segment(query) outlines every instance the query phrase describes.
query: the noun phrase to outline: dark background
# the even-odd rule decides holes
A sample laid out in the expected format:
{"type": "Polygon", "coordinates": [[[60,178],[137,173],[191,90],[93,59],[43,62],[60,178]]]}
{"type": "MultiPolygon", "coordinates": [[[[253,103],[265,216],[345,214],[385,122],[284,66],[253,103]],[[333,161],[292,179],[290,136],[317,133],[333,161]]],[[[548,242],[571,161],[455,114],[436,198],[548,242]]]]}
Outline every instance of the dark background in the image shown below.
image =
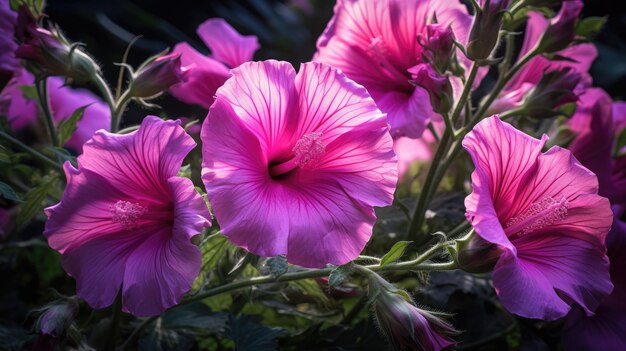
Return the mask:
{"type": "MultiPolygon", "coordinates": [[[[112,63],[119,62],[129,42],[137,35],[142,35],[130,51],[129,62],[135,67],[148,57],[185,40],[202,52],[209,52],[195,33],[196,27],[205,20],[212,17],[223,17],[242,34],[255,34],[259,39],[261,47],[254,59],[261,60],[271,58],[290,61],[297,67],[297,63],[309,61],[315,51],[315,41],[332,15],[333,0],[214,0],[202,1],[188,0],[166,1],[134,0],[61,0],[48,2],[47,12],[53,22],[57,22],[72,40],[83,42],[102,65],[106,76],[113,85],[117,79],[118,67],[112,63]]],[[[608,16],[608,25],[593,39],[599,50],[599,56],[591,70],[595,85],[604,88],[617,100],[626,99],[626,5],[621,1],[610,0],[600,1],[587,1],[582,16],[608,16]]],[[[203,118],[205,110],[181,104],[171,97],[164,96],[155,102],[164,107],[163,111],[143,110],[136,106],[132,107],[126,118],[126,124],[134,123],[148,113],[156,113],[179,117],[203,118]]]]}

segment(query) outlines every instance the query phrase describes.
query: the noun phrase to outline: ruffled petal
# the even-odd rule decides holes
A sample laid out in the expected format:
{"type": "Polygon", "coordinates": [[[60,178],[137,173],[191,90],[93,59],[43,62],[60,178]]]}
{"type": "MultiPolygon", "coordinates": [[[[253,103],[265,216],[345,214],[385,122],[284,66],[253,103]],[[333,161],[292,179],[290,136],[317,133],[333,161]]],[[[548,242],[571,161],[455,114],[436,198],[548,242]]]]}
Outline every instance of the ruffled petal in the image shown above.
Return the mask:
{"type": "Polygon", "coordinates": [[[400,92],[390,91],[380,94],[376,91],[372,92],[376,100],[379,107],[388,114],[388,118],[391,129],[391,133],[394,138],[405,136],[411,138],[417,138],[421,137],[429,121],[440,117],[433,111],[428,94],[425,90],[421,89],[414,89],[411,94],[407,94],[400,92]]]}
{"type": "Polygon", "coordinates": [[[245,62],[251,61],[255,51],[259,49],[259,44],[256,36],[242,36],[222,18],[214,18],[204,21],[197,29],[197,34],[211,50],[212,57],[228,65],[229,67],[234,68],[245,62]]]}
{"type": "MultiPolygon", "coordinates": [[[[507,238],[501,225],[514,214],[519,213],[516,209],[521,201],[517,196],[523,188],[529,187],[527,182],[534,173],[537,167],[537,159],[540,154],[546,138],[540,140],[530,137],[494,116],[481,121],[464,139],[462,145],[469,153],[476,168],[472,175],[473,192],[466,198],[465,203],[468,219],[476,229],[479,235],[488,241],[514,250],[507,238]]],[[[529,205],[527,202],[521,205],[529,205]]]]}
{"type": "Polygon", "coordinates": [[[174,220],[173,231],[177,235],[186,235],[188,239],[201,232],[203,228],[210,227],[211,223],[210,219],[211,217],[207,205],[201,195],[196,191],[193,183],[190,179],[181,177],[171,177],[168,181],[172,195],[175,199],[174,208],[174,220]]]}
{"type": "Polygon", "coordinates": [[[201,254],[199,248],[191,243],[189,236],[183,232],[170,232],[170,228],[157,229],[145,237],[142,241],[128,257],[123,282],[123,310],[138,316],[151,316],[158,315],[170,307],[180,302],[183,296],[191,287],[200,270],[201,264],[201,254]]]}
{"type": "Polygon", "coordinates": [[[203,163],[202,178],[205,185],[208,197],[222,232],[234,243],[256,254],[264,256],[274,256],[287,253],[288,221],[284,213],[290,213],[286,207],[289,201],[281,186],[272,186],[267,166],[268,160],[264,154],[257,138],[237,116],[230,105],[219,99],[212,107],[208,116],[203,125],[201,139],[205,141],[203,145],[203,163]]]}
{"type": "Polygon", "coordinates": [[[78,159],[79,168],[87,169],[104,177],[114,187],[139,199],[145,198],[149,201],[159,198],[159,194],[168,194],[168,188],[166,182],[169,178],[176,175],[185,157],[196,144],[180,125],[180,121],[163,121],[153,116],[147,116],[143,121],[138,131],[123,135],[112,134],[101,130],[95,133],[92,139],[83,146],[84,152],[78,159]]]}
{"type": "Polygon", "coordinates": [[[208,109],[214,101],[214,97],[217,90],[230,76],[229,70],[225,65],[218,61],[203,55],[198,52],[187,43],[178,43],[171,52],[174,54],[180,54],[182,65],[188,68],[187,80],[170,87],[169,92],[178,99],[184,102],[192,104],[196,104],[208,109]]]}
{"type": "Polygon", "coordinates": [[[286,152],[291,152],[291,145],[289,141],[293,140],[297,117],[295,110],[297,101],[296,90],[294,84],[296,74],[292,66],[288,62],[269,61],[246,63],[232,70],[233,78],[229,79],[217,92],[217,98],[230,105],[236,116],[258,139],[264,154],[269,156],[268,160],[273,161],[280,157],[286,152]]]}

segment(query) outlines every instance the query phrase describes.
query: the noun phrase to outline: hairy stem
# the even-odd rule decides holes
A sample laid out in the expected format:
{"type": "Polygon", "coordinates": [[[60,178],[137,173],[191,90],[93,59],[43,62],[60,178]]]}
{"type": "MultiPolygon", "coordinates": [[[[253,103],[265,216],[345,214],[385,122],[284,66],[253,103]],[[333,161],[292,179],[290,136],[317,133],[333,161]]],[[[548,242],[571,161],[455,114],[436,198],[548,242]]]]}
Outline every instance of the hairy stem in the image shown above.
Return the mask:
{"type": "Polygon", "coordinates": [[[44,117],[44,124],[46,125],[50,140],[53,146],[60,146],[59,143],[58,135],[53,117],[49,103],[47,87],[47,78],[41,78],[36,80],[36,88],[38,101],[39,105],[44,117]]]}

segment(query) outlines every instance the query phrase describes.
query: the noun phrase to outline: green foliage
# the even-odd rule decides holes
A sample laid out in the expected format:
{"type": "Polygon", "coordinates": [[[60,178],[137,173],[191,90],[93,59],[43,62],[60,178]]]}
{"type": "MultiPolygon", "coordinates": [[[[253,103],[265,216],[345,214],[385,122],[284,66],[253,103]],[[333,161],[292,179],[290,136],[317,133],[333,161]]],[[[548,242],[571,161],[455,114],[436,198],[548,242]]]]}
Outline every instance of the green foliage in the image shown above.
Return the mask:
{"type": "Polygon", "coordinates": [[[288,265],[286,257],[282,255],[280,255],[271,258],[267,260],[267,266],[269,267],[270,273],[273,277],[278,277],[284,274],[288,271],[288,265]]]}
{"type": "Polygon", "coordinates": [[[381,259],[380,266],[384,266],[388,264],[396,261],[401,258],[404,253],[406,249],[412,242],[410,241],[397,241],[393,246],[381,259]]]}
{"type": "Polygon", "coordinates": [[[236,350],[239,351],[270,351],[277,350],[277,344],[276,339],[283,332],[279,329],[262,326],[258,322],[260,318],[253,316],[247,316],[235,317],[229,314],[225,336],[234,341],[236,350]]]}
{"type": "Polygon", "coordinates": [[[91,105],[85,105],[75,110],[70,117],[59,122],[57,129],[59,141],[59,144],[62,145],[66,143],[70,139],[77,128],[77,123],[83,118],[85,110],[91,105]]]}
{"type": "Polygon", "coordinates": [[[347,265],[340,266],[332,270],[329,276],[328,280],[328,284],[331,288],[339,286],[349,275],[351,270],[351,265],[349,264],[345,264],[347,265]]]}
{"type": "Polygon", "coordinates": [[[0,195],[6,199],[9,200],[16,202],[22,202],[17,194],[11,186],[5,183],[0,181],[0,195]]]}
{"type": "Polygon", "coordinates": [[[592,36],[600,32],[606,23],[608,18],[609,17],[588,17],[580,20],[577,25],[576,30],[576,34],[583,37],[587,38],[592,36]]]}
{"type": "Polygon", "coordinates": [[[16,221],[18,227],[20,227],[28,222],[37,214],[41,213],[46,204],[45,199],[52,191],[57,180],[56,176],[52,175],[48,175],[41,179],[39,185],[32,189],[24,196],[23,201],[19,208],[19,212],[16,221]]]}

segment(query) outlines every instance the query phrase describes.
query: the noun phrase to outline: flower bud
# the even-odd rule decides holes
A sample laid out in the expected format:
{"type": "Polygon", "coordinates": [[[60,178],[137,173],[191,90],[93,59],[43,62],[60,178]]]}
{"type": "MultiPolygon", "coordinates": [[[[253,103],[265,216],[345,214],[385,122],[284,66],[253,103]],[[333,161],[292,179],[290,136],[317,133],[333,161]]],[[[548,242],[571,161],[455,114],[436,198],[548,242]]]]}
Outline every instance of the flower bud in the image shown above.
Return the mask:
{"type": "Polygon", "coordinates": [[[454,43],[455,39],[453,32],[450,26],[443,26],[445,25],[434,23],[436,24],[429,24],[426,29],[426,35],[420,33],[417,38],[419,44],[425,49],[422,55],[423,55],[427,62],[431,63],[439,72],[445,72],[449,65],[455,49],[454,43]]]}
{"type": "Polygon", "coordinates": [[[152,97],[161,93],[169,88],[173,85],[186,81],[189,71],[187,67],[181,67],[181,58],[179,54],[170,54],[168,55],[160,55],[150,59],[140,67],[133,75],[130,85],[130,93],[133,97],[144,98],[152,97]]]}
{"type": "Polygon", "coordinates": [[[370,295],[373,301],[373,310],[381,331],[389,340],[394,350],[441,350],[456,343],[446,337],[457,333],[452,325],[436,316],[432,313],[418,308],[411,302],[407,300],[408,295],[376,275],[369,275],[370,295]]]}
{"type": "Polygon", "coordinates": [[[500,30],[502,26],[503,16],[508,7],[510,0],[481,0],[482,8],[476,9],[476,13],[470,34],[466,51],[468,57],[475,61],[479,61],[488,59],[497,44],[500,30]]]}
{"type": "Polygon", "coordinates": [[[582,10],[583,4],[580,0],[565,0],[562,4],[559,14],[550,20],[549,25],[538,44],[538,50],[542,53],[553,53],[564,49],[571,44],[575,37],[578,18],[582,10]]]}
{"type": "Polygon", "coordinates": [[[446,113],[451,109],[453,102],[453,91],[452,86],[449,80],[446,76],[439,75],[430,64],[426,64],[422,63],[408,69],[408,70],[412,77],[411,83],[424,89],[428,92],[433,111],[441,114],[446,113]]]}
{"type": "Polygon", "coordinates": [[[579,99],[576,90],[579,83],[582,79],[582,75],[570,67],[567,67],[544,73],[540,81],[527,96],[521,109],[521,113],[527,116],[540,119],[553,117],[560,114],[555,110],[565,104],[575,102],[579,99]]]}
{"type": "Polygon", "coordinates": [[[488,242],[476,235],[472,235],[470,239],[462,241],[457,241],[457,262],[460,268],[471,273],[483,273],[492,271],[500,256],[503,251],[496,245],[488,242]]]}
{"type": "Polygon", "coordinates": [[[38,330],[41,334],[57,338],[63,335],[68,329],[73,322],[78,312],[79,307],[77,297],[73,297],[65,300],[58,300],[43,308],[36,325],[38,330]]]}
{"type": "Polygon", "coordinates": [[[27,61],[30,70],[38,75],[55,76],[64,76],[79,82],[88,82],[100,71],[98,65],[82,50],[78,44],[71,44],[60,32],[57,28],[46,29],[39,26],[38,21],[26,6],[20,6],[18,13],[16,32],[16,36],[20,44],[15,54],[17,58],[27,61]]]}

